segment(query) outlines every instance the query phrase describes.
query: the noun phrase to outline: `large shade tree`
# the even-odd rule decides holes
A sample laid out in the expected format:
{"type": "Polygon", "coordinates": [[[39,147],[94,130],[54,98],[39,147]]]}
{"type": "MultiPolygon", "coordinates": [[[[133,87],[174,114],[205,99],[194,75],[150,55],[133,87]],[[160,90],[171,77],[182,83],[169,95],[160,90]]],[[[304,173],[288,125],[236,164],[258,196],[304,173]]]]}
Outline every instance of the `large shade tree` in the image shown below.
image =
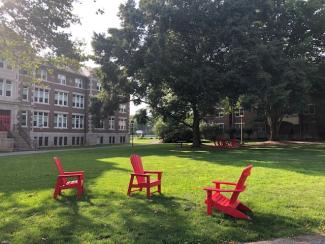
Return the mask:
{"type": "Polygon", "coordinates": [[[200,132],[199,128],[200,122],[207,114],[213,112],[216,105],[225,94],[225,80],[223,76],[224,70],[223,56],[226,50],[220,41],[220,12],[223,1],[201,0],[188,1],[174,0],[152,1],[154,0],[140,1],[138,8],[133,0],[129,0],[126,4],[121,6],[120,15],[122,25],[121,29],[110,29],[107,35],[100,34],[95,35],[93,44],[96,54],[96,60],[100,64],[108,82],[113,88],[117,84],[121,84],[129,89],[136,101],[143,100],[149,104],[153,111],[166,119],[171,118],[193,129],[193,146],[200,146],[200,132]],[[188,118],[192,118],[189,124],[188,118]]]}

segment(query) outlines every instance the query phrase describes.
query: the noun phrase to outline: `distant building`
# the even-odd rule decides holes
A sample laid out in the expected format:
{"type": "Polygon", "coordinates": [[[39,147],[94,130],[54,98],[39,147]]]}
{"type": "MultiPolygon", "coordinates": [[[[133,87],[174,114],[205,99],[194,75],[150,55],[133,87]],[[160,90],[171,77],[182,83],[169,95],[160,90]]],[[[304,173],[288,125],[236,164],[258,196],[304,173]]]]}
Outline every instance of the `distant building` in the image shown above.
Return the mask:
{"type": "MultiPolygon", "coordinates": [[[[301,113],[284,116],[280,129],[279,134],[281,139],[325,139],[325,100],[319,97],[315,97],[313,103],[306,105],[304,111],[301,113]]],[[[222,130],[226,132],[233,128],[237,131],[236,135],[238,138],[241,124],[244,132],[244,137],[248,137],[247,131],[251,132],[250,138],[259,139],[266,139],[268,128],[266,122],[257,118],[257,114],[252,111],[247,111],[243,109],[237,109],[233,114],[226,114],[223,108],[216,108],[215,113],[205,117],[205,121],[207,124],[216,125],[222,130]]]]}
{"type": "MultiPolygon", "coordinates": [[[[31,82],[32,77],[22,70],[19,71],[8,66],[5,61],[0,60],[0,137],[13,141],[13,146],[9,150],[18,149],[26,149],[46,147],[55,147],[88,145],[105,144],[128,143],[129,139],[128,127],[129,121],[129,103],[120,104],[117,112],[112,116],[96,125],[93,124],[92,117],[88,112],[91,96],[95,96],[101,88],[101,84],[89,72],[87,75],[69,70],[42,67],[33,74],[42,82],[31,82]]],[[[6,150],[9,145],[1,145],[1,138],[0,140],[0,149],[6,150]]]]}

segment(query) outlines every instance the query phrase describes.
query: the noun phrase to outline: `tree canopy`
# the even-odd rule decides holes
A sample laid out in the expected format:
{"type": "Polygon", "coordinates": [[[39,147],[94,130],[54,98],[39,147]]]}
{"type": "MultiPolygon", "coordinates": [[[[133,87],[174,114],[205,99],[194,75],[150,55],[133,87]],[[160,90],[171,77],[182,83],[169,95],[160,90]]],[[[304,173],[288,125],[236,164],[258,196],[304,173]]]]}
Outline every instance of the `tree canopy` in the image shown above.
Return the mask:
{"type": "Polygon", "coordinates": [[[114,87],[131,93],[136,102],[143,101],[149,104],[153,111],[161,116],[166,120],[170,118],[191,128],[193,132],[193,146],[200,146],[200,122],[206,115],[215,111],[215,106],[227,97],[231,107],[236,105],[239,97],[246,97],[253,109],[265,111],[265,116],[272,131],[276,132],[284,114],[298,109],[298,103],[310,86],[310,82],[307,78],[310,66],[321,61],[324,54],[324,21],[324,6],[321,0],[311,0],[307,1],[297,0],[195,0],[191,1],[179,0],[141,0],[138,5],[132,0],[128,0],[120,9],[121,29],[109,29],[108,34],[95,34],[93,41],[97,62],[100,66],[110,91],[114,87]]]}
{"type": "Polygon", "coordinates": [[[56,61],[62,63],[71,63],[72,60],[81,61],[80,43],[71,40],[71,34],[66,31],[73,24],[79,22],[79,18],[72,13],[74,0],[64,0],[60,1],[52,0],[3,0],[0,4],[0,56],[15,65],[24,66],[28,69],[31,64],[36,65],[44,60],[37,59],[40,52],[47,52],[49,57],[60,57],[56,61]]]}

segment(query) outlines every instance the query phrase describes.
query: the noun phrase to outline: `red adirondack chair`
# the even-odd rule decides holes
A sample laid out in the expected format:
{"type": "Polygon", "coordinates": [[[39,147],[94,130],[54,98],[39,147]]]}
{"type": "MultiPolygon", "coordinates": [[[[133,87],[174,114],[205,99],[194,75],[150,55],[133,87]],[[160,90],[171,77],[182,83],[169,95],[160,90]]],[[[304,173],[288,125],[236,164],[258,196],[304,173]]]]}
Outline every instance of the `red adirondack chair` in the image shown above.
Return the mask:
{"type": "Polygon", "coordinates": [[[217,147],[221,149],[225,149],[228,148],[228,144],[226,140],[225,139],[222,139],[218,140],[218,146],[217,147]]]}
{"type": "Polygon", "coordinates": [[[236,138],[232,138],[234,139],[231,139],[230,146],[231,148],[235,148],[239,147],[239,146],[238,142],[236,138]]]}
{"type": "Polygon", "coordinates": [[[53,157],[54,160],[59,173],[57,179],[53,196],[56,199],[58,195],[61,195],[61,191],[64,189],[75,188],[77,189],[77,196],[79,199],[84,192],[84,171],[66,172],[64,171],[60,160],[58,157],[53,157]],[[74,178],[77,180],[67,180],[70,178],[74,178]]]}
{"type": "Polygon", "coordinates": [[[244,185],[247,178],[250,174],[253,165],[249,165],[243,170],[241,175],[237,183],[232,182],[214,181],[215,187],[207,187],[203,189],[207,192],[207,197],[205,201],[207,208],[207,214],[212,216],[212,209],[215,208],[221,212],[222,212],[236,218],[246,219],[250,220],[251,218],[241,211],[251,211],[250,209],[239,201],[238,198],[241,192],[245,191],[246,186],[244,185]],[[234,189],[222,189],[220,185],[229,185],[234,186],[234,189]],[[222,194],[227,192],[232,193],[231,197],[229,198],[222,194]]]}
{"type": "Polygon", "coordinates": [[[127,195],[130,196],[132,191],[133,192],[138,191],[142,191],[143,188],[147,188],[146,189],[147,198],[150,198],[152,194],[150,190],[153,187],[157,186],[158,190],[156,191],[161,194],[161,185],[162,171],[145,171],[143,168],[141,157],[135,154],[132,154],[130,158],[134,173],[131,174],[128,190],[127,195]],[[157,179],[152,180],[150,177],[151,174],[155,174],[157,175],[157,179]],[[136,176],[137,183],[134,183],[134,179],[136,176]],[[133,190],[131,189],[136,188],[136,190],[131,191],[133,190]]]}

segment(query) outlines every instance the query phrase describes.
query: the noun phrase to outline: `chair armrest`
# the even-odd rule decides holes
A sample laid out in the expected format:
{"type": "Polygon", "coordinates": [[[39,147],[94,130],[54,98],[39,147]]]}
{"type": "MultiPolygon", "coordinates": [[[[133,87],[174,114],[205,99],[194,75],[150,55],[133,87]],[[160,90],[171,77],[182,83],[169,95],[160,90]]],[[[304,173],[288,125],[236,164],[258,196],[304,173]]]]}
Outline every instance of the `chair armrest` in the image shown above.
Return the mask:
{"type": "Polygon", "coordinates": [[[65,174],[61,175],[58,175],[58,178],[73,177],[78,177],[79,178],[83,176],[82,174],[65,174]]]}
{"type": "Polygon", "coordinates": [[[141,174],[135,173],[131,173],[131,175],[136,176],[146,177],[150,177],[150,175],[148,174],[141,174]]]}
{"type": "Polygon", "coordinates": [[[208,191],[212,192],[210,191],[223,192],[241,192],[244,190],[242,189],[235,189],[231,190],[225,189],[219,189],[212,187],[206,187],[202,189],[208,191]]]}
{"type": "Polygon", "coordinates": [[[217,181],[212,181],[212,183],[220,184],[231,185],[237,185],[237,183],[231,182],[217,181]]]}
{"type": "Polygon", "coordinates": [[[73,172],[64,172],[64,174],[84,174],[84,171],[75,171],[73,172]]]}
{"type": "Polygon", "coordinates": [[[162,171],[144,171],[144,173],[146,173],[151,174],[149,173],[154,174],[161,174],[164,172],[162,171]]]}

